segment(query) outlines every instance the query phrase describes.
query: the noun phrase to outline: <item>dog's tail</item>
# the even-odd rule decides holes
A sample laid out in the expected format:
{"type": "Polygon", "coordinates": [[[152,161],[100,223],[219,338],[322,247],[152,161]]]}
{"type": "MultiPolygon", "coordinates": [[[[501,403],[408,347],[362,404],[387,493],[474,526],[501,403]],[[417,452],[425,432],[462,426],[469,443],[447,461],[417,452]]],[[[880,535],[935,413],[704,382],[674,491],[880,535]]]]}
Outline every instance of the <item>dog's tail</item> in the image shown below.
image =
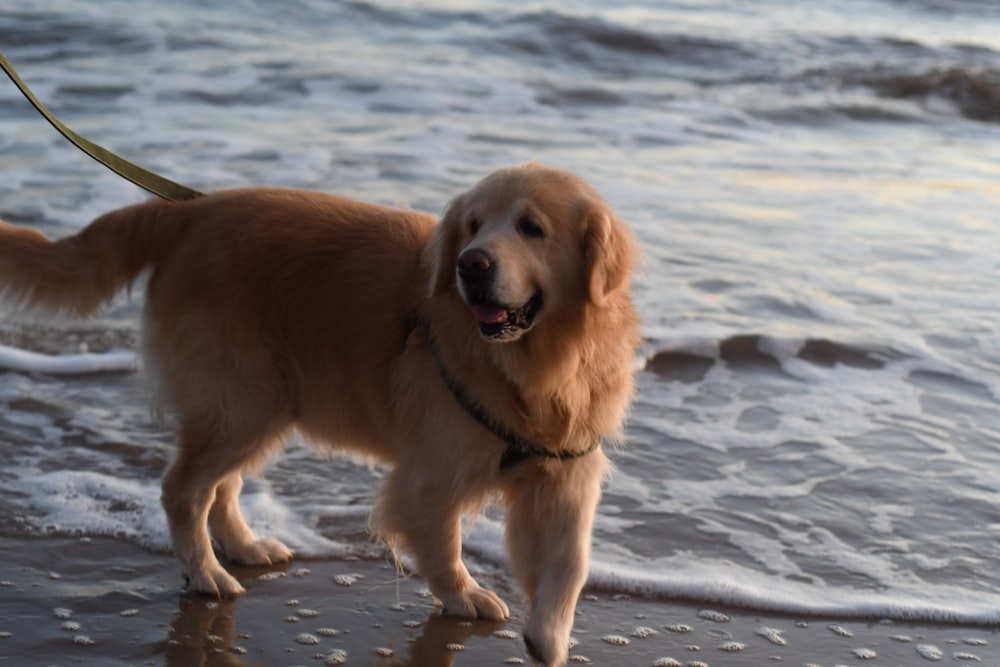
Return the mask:
{"type": "Polygon", "coordinates": [[[103,215],[76,235],[52,241],[36,230],[0,222],[0,299],[17,309],[82,316],[94,313],[122,287],[130,286],[144,269],[155,265],[174,248],[190,224],[191,216],[176,214],[183,204],[152,200],[145,203],[123,208],[103,215]]]}

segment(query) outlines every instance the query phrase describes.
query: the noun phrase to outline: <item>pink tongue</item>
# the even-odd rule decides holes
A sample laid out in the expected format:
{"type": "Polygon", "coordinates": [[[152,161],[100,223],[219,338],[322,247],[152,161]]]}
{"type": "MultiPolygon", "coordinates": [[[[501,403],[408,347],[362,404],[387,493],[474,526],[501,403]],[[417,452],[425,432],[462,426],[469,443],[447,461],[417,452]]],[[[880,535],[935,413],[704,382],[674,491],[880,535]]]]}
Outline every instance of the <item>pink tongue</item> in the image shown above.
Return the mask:
{"type": "Polygon", "coordinates": [[[479,304],[473,306],[473,311],[478,320],[482,323],[489,324],[501,324],[507,321],[507,311],[496,306],[479,304]]]}

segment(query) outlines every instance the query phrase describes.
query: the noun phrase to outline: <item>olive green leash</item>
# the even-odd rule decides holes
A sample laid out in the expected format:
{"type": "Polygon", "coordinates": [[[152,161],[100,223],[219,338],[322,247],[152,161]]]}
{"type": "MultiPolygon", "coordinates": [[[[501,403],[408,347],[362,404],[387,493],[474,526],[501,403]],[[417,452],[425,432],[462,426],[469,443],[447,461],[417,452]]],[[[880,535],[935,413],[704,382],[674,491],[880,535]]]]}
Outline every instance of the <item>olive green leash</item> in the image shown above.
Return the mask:
{"type": "Polygon", "coordinates": [[[165,178],[133,163],[79,135],[60,121],[42,104],[21,79],[7,58],[0,51],[0,67],[41,115],[68,140],[91,157],[131,182],[160,197],[169,200],[187,200],[201,197],[203,193],[165,178]]]}

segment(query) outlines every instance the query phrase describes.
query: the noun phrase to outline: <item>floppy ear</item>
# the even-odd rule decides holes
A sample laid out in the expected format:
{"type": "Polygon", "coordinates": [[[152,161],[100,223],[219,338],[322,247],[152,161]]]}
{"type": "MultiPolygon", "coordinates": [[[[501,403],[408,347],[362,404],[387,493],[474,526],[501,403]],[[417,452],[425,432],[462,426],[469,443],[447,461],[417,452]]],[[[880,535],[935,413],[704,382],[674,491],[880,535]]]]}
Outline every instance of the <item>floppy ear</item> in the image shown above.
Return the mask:
{"type": "Polygon", "coordinates": [[[456,265],[460,235],[460,210],[459,201],[456,197],[447,207],[444,215],[434,229],[427,249],[431,271],[428,296],[437,296],[447,291],[455,283],[456,265]]]}
{"type": "Polygon", "coordinates": [[[636,243],[631,233],[607,206],[601,205],[590,213],[584,238],[584,253],[586,277],[589,299],[597,306],[603,305],[610,294],[628,286],[629,276],[635,261],[636,243]]]}

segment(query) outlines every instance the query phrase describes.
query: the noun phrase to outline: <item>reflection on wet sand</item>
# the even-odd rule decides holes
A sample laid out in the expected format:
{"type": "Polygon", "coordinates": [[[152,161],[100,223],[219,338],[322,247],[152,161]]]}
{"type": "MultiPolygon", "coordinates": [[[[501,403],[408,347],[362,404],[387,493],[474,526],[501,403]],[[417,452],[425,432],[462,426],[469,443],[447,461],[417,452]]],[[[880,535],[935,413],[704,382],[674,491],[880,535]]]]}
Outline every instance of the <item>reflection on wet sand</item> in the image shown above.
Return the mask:
{"type": "MultiPolygon", "coordinates": [[[[254,647],[263,643],[272,645],[265,652],[273,655],[274,643],[287,641],[287,634],[276,632],[273,638],[241,630],[241,603],[248,598],[216,600],[185,593],[180,598],[166,639],[158,643],[156,652],[164,656],[167,667],[248,667],[267,664],[254,647]]],[[[399,667],[452,667],[472,637],[519,639],[518,633],[501,631],[507,623],[492,621],[472,621],[443,614],[440,609],[413,608],[405,603],[397,603],[391,609],[413,611],[401,625],[407,636],[403,637],[398,628],[386,628],[375,622],[372,627],[383,631],[365,658],[365,664],[399,667]]],[[[312,657],[327,665],[348,664],[348,651],[356,653],[358,629],[313,628],[311,632],[296,633],[294,640],[301,647],[315,646],[312,657]],[[328,638],[341,645],[330,648],[328,638]]],[[[306,619],[319,611],[299,609],[306,619]]],[[[291,608],[296,600],[290,600],[284,607],[291,608]]],[[[521,653],[519,643],[513,653],[521,653]]],[[[284,620],[299,618],[293,614],[284,620]]],[[[289,654],[296,649],[289,647],[289,654]]]]}

